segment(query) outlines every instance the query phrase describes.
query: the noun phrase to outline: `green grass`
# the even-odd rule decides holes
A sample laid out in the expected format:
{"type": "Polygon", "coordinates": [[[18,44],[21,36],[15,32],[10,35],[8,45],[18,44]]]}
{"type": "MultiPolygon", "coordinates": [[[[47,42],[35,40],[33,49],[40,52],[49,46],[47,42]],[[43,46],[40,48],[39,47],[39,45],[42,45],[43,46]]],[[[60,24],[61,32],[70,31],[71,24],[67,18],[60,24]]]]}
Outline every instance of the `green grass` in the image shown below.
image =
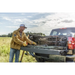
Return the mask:
{"type": "MultiPolygon", "coordinates": [[[[9,59],[10,47],[11,38],[9,37],[0,37],[0,62],[9,62],[9,59]]],[[[26,55],[24,54],[22,61],[23,62],[36,62],[35,58],[30,55],[26,55]]],[[[19,61],[21,57],[23,51],[21,49],[20,52],[20,54],[19,61]]],[[[14,56],[13,63],[15,61],[15,57],[14,56]]]]}

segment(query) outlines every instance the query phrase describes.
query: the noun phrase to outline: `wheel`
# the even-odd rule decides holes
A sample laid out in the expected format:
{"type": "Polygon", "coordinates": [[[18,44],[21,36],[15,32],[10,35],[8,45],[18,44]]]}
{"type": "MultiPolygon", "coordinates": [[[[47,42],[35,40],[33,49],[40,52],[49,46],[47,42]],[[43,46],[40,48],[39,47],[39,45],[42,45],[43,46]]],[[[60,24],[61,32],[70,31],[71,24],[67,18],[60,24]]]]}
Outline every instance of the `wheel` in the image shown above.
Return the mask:
{"type": "Polygon", "coordinates": [[[45,62],[44,58],[39,58],[35,57],[35,58],[37,61],[38,62],[45,62]]]}

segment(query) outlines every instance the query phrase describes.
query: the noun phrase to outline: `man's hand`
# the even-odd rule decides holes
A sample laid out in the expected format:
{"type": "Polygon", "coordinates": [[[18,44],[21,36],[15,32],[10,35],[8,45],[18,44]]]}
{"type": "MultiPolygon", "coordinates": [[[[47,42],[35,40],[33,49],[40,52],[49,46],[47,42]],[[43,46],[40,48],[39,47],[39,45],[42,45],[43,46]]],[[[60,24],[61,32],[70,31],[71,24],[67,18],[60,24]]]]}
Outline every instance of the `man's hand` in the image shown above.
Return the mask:
{"type": "Polygon", "coordinates": [[[25,43],[23,43],[23,46],[27,46],[27,44],[25,43]]]}
{"type": "Polygon", "coordinates": [[[37,43],[33,42],[32,43],[32,44],[37,45],[37,43]]]}

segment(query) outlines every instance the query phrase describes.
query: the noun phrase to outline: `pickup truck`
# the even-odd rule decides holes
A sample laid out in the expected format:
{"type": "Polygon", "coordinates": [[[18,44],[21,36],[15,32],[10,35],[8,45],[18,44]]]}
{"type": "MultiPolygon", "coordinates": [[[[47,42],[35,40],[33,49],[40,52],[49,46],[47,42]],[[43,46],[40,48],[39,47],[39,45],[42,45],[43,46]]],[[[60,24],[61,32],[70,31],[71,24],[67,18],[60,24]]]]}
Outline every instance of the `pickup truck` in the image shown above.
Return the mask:
{"type": "Polygon", "coordinates": [[[27,47],[21,47],[21,50],[29,51],[30,52],[34,52],[34,56],[38,62],[44,62],[50,59],[51,54],[52,55],[65,56],[67,60],[69,57],[69,59],[73,59],[74,62],[75,54],[74,56],[75,52],[75,27],[64,27],[66,28],[62,28],[52,29],[52,30],[49,36],[42,36],[34,35],[30,35],[29,38],[37,43],[37,45],[36,46],[32,45],[28,45],[27,47]]]}

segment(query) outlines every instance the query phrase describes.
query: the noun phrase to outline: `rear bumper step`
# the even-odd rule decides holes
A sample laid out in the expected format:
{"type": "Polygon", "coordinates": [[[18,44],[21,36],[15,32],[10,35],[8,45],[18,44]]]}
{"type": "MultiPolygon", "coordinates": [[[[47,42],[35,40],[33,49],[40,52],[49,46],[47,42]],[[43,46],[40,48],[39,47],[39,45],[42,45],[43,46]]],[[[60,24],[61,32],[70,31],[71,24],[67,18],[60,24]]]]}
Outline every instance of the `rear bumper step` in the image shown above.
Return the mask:
{"type": "Polygon", "coordinates": [[[66,58],[75,58],[75,55],[66,55],[66,58]]]}

